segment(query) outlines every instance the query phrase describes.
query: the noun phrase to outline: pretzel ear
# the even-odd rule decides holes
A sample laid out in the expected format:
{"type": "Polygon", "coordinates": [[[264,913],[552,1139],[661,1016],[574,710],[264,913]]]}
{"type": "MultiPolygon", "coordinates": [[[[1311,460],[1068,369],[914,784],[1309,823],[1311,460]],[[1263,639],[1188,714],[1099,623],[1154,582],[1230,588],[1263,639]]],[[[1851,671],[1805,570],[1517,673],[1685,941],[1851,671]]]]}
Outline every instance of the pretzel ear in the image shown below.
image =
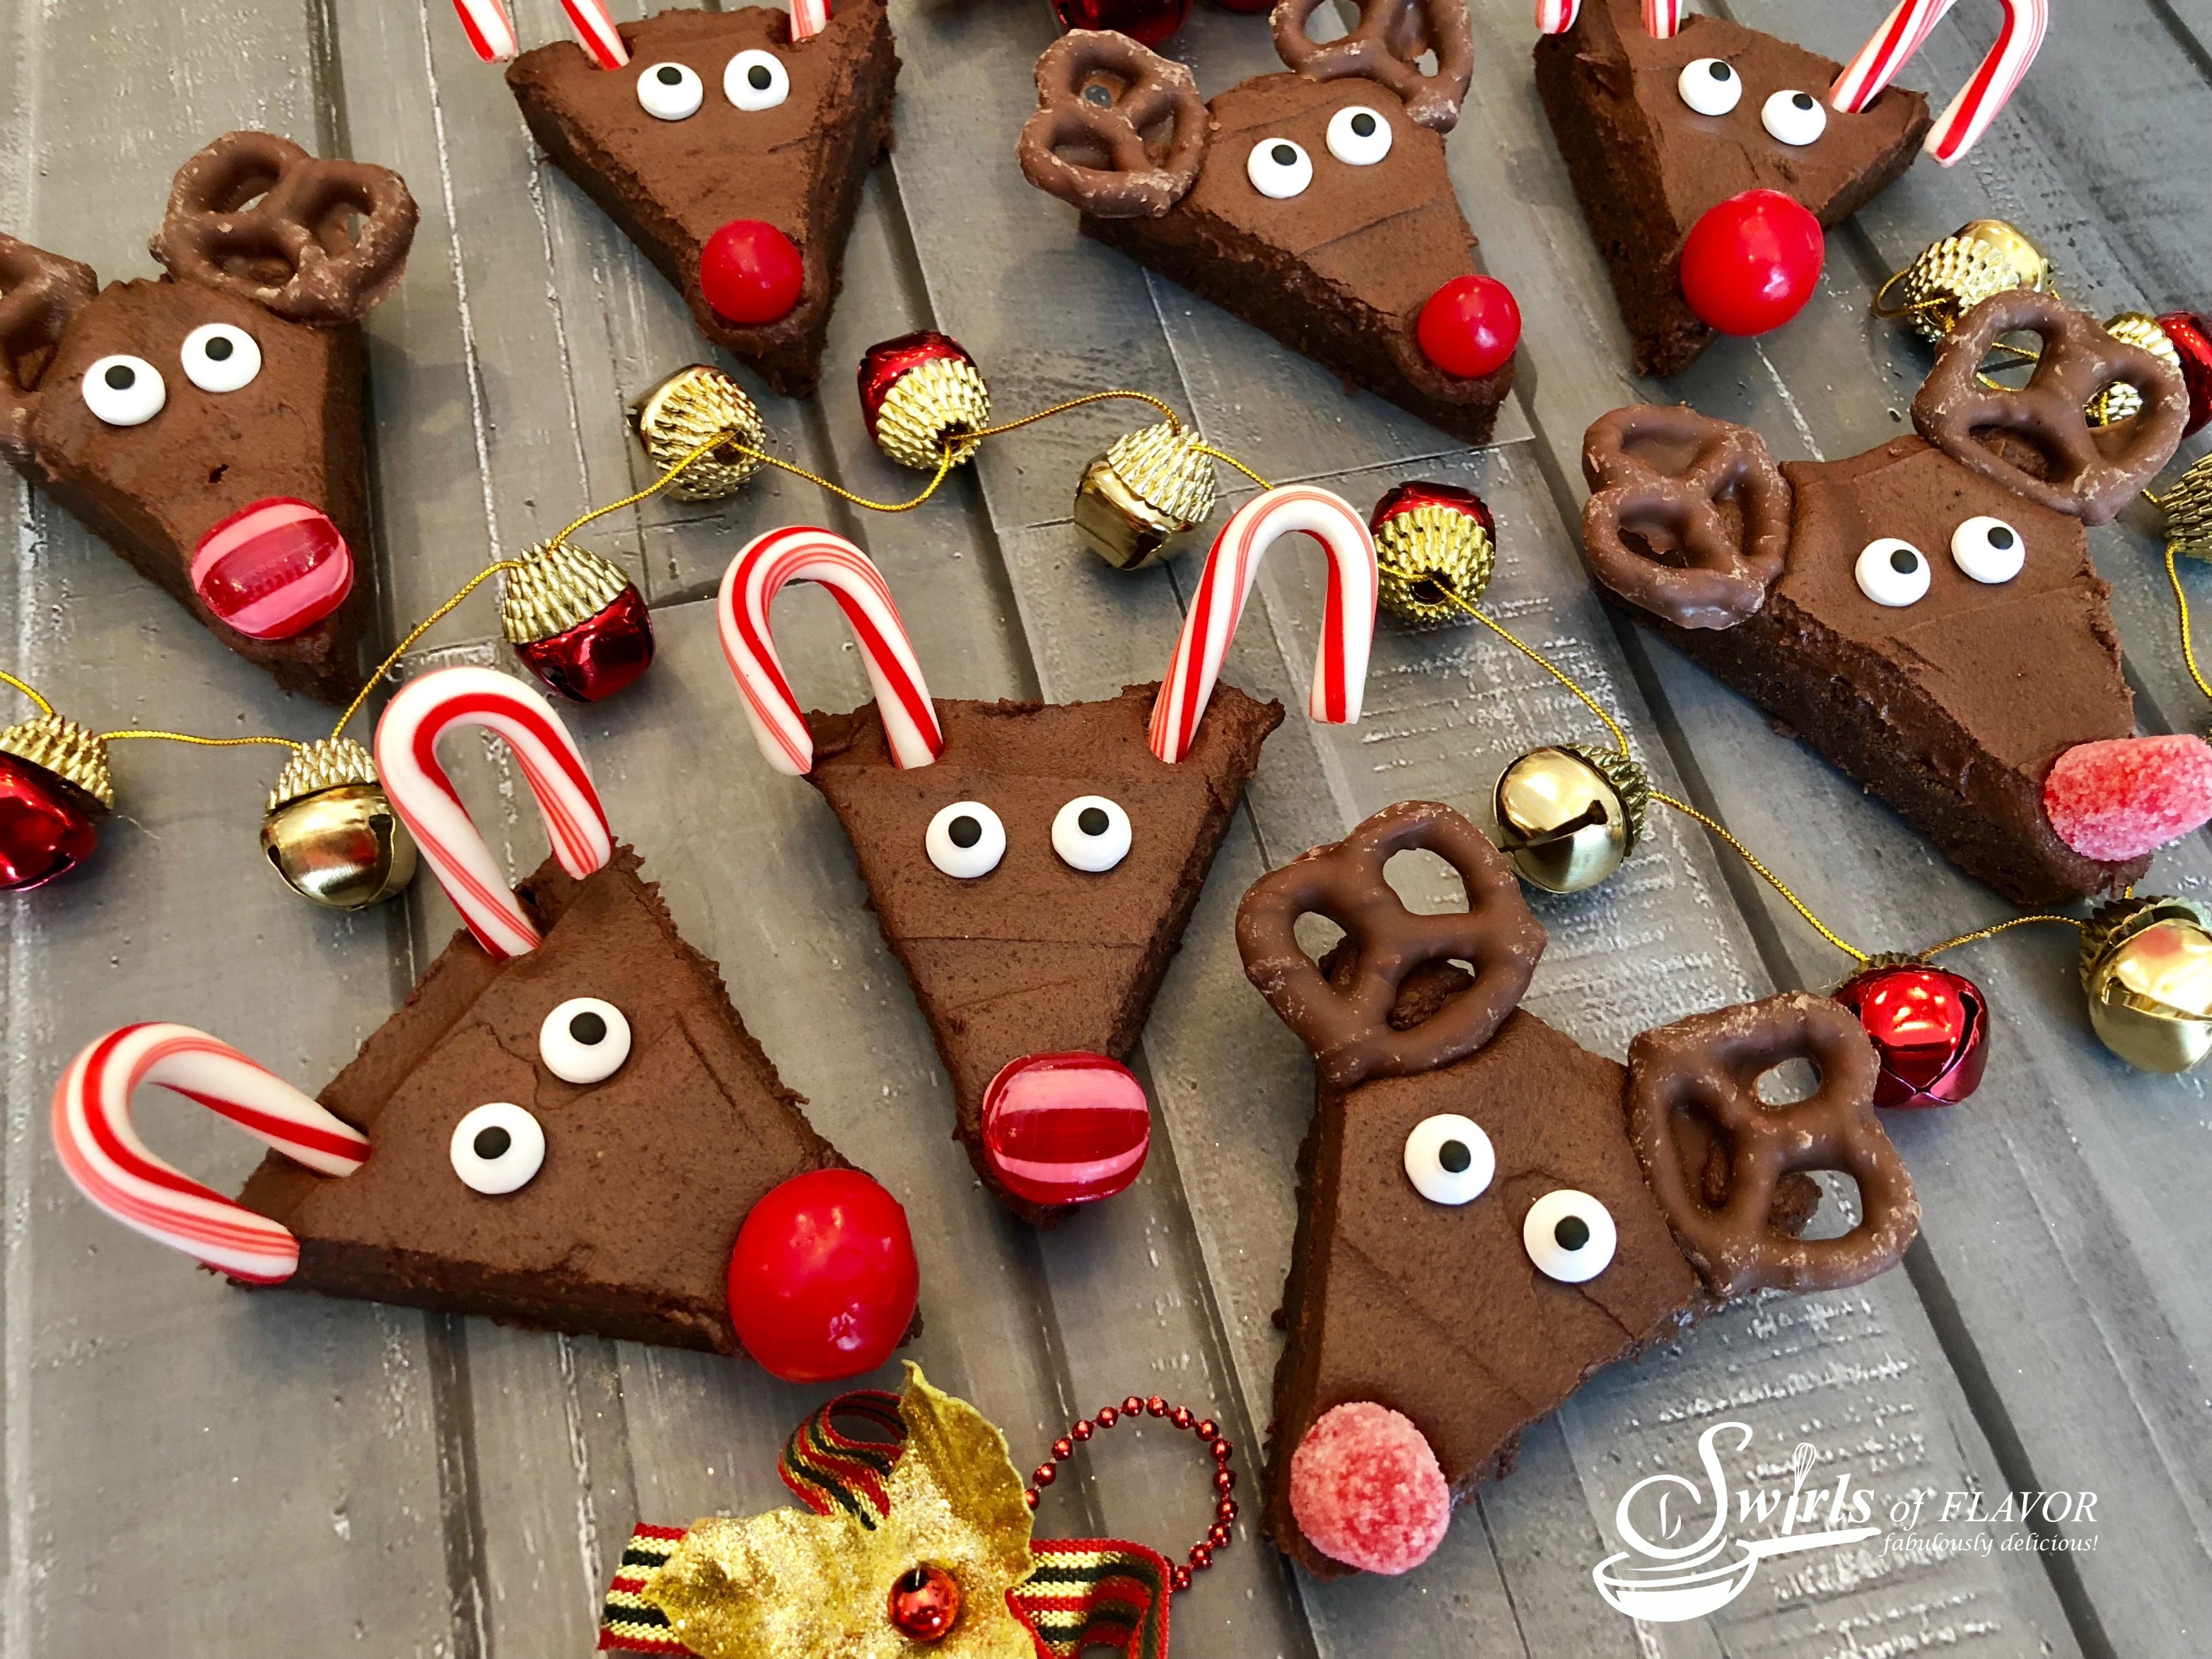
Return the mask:
{"type": "Polygon", "coordinates": [[[1281,0],[1273,13],[1272,26],[1278,53],[1293,71],[1319,82],[1348,76],[1370,79],[1399,95],[1415,124],[1444,133],[1455,125],[1472,78],[1472,33],[1466,0],[1361,0],[1361,16],[1348,34],[1323,44],[1312,40],[1306,23],[1322,0],[1281,0]],[[1423,75],[1418,64],[1432,50],[1438,64],[1435,75],[1423,75]]]}
{"type": "Polygon", "coordinates": [[[1097,218],[1159,217],[1173,208],[1194,185],[1209,136],[1209,118],[1189,69],[1111,31],[1073,31],[1042,52],[1034,68],[1039,107],[1024,125],[1018,144],[1018,162],[1030,183],[1097,218]]]}
{"type": "Polygon", "coordinates": [[[18,463],[29,458],[28,430],[40,385],[71,320],[97,294],[97,279],[92,269],[0,232],[0,457],[18,463]]]}

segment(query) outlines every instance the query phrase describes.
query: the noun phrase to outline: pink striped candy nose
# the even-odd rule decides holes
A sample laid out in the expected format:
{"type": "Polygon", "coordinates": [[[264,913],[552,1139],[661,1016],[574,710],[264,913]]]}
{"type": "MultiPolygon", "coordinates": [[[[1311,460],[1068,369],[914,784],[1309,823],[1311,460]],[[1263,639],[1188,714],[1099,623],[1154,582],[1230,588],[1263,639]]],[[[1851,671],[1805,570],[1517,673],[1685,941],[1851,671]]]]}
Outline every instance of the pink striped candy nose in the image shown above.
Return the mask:
{"type": "Polygon", "coordinates": [[[986,1091],[981,1111],[984,1156],[991,1170],[1006,1189],[1027,1202],[1050,1206],[1091,1202],[1118,1194],[1134,1182],[1147,1158],[1151,1120],[1144,1087],[1127,1067],[1104,1055],[1079,1051],[1027,1055],[1002,1067],[986,1091]]]}
{"type": "Polygon", "coordinates": [[[334,611],[351,592],[355,564],[343,537],[328,516],[310,503],[290,498],[269,498],[254,503],[218,523],[201,538],[189,572],[194,590],[220,620],[248,637],[273,640],[294,637],[334,611]]]}

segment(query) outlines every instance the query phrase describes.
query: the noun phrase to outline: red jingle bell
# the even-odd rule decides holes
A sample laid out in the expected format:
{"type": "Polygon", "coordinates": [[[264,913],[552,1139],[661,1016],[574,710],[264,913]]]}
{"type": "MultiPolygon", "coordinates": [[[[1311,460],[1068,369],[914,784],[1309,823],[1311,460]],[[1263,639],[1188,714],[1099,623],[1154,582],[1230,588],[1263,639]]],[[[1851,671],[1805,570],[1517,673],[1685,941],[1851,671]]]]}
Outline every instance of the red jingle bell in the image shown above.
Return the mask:
{"type": "MultiPolygon", "coordinates": [[[[866,349],[858,370],[858,386],[864,419],[872,439],[892,459],[919,471],[933,471],[939,466],[950,441],[988,425],[988,392],[975,360],[957,341],[940,332],[924,330],[879,343],[866,349]]],[[[956,464],[973,455],[975,443],[953,447],[956,464]]]]}
{"type": "Polygon", "coordinates": [[[653,660],[654,641],[649,612],[641,594],[619,567],[597,554],[564,542],[538,544],[521,558],[522,569],[507,572],[501,596],[501,631],[526,665],[544,684],[572,702],[595,702],[613,696],[638,678],[653,660]]]}
{"type": "Polygon", "coordinates": [[[895,1582],[888,1595],[887,1616],[893,1627],[910,1640],[928,1644],[943,1639],[957,1624],[963,1602],[958,1581],[949,1572],[935,1565],[918,1565],[895,1582]]]}
{"type": "Polygon", "coordinates": [[[1874,1104],[1886,1109],[1924,1109],[1955,1104],[1971,1096],[1980,1085],[1986,1063],[1987,1006],[1980,988],[1963,975],[1941,969],[1910,963],[1869,968],[1836,990],[1833,997],[1857,1017],[1874,1044],[1881,1066],[1874,1104]]]}
{"type": "Polygon", "coordinates": [[[2212,328],[2202,316],[2178,312],[2157,318],[2158,324],[2179,354],[2190,398],[2190,413],[2185,435],[2191,435],[2212,423],[2212,328]]]}
{"type": "Polygon", "coordinates": [[[96,734],[59,716],[46,714],[0,731],[0,891],[27,891],[66,873],[89,857],[96,847],[98,824],[113,807],[114,797],[106,767],[105,744],[96,734]]]}
{"type": "Polygon", "coordinates": [[[1148,1154],[1151,1120],[1143,1086],[1126,1066],[1100,1054],[1079,1052],[1034,1055],[1012,1062],[1000,1072],[985,1091],[981,1114],[984,1159],[993,1176],[1010,1194],[1025,1201],[1048,1207],[1091,1202],[1119,1194],[1136,1180],[1148,1154]]]}
{"type": "Polygon", "coordinates": [[[1733,336],[1756,336],[1783,325],[1797,315],[1812,296],[1825,264],[1825,235],[1816,216],[1793,198],[1773,190],[1750,190],[1718,204],[1701,217],[1684,244],[1680,284],[1693,313],[1711,328],[1733,336]]]}
{"type": "Polygon", "coordinates": [[[766,1370],[787,1382],[820,1382],[858,1375],[884,1363],[908,1331],[918,1301],[919,1272],[904,1208],[878,1182],[856,1170],[826,1169],[793,1176],[757,1201],[738,1231],[726,1279],[729,1308],[739,1342],[766,1370]]]}
{"type": "Polygon", "coordinates": [[[1425,304],[1416,327],[1417,342],[1423,355],[1445,374],[1459,378],[1479,379],[1494,374],[1510,362],[1516,349],[1523,325],[1516,301],[1505,283],[1486,276],[1471,275],[1454,278],[1439,288],[1425,304]]]}
{"type": "Polygon", "coordinates": [[[797,307],[804,288],[804,263],[800,252],[787,235],[774,226],[761,221],[737,220],[721,226],[706,243],[700,258],[701,289],[712,310],[723,319],[740,325],[758,326],[781,320],[797,307]]]}
{"type": "Polygon", "coordinates": [[[1146,46],[1156,47],[1175,34],[1188,18],[1191,0],[1052,0],[1052,9],[1063,28],[1070,30],[1111,30],[1128,36],[1146,46]]]}

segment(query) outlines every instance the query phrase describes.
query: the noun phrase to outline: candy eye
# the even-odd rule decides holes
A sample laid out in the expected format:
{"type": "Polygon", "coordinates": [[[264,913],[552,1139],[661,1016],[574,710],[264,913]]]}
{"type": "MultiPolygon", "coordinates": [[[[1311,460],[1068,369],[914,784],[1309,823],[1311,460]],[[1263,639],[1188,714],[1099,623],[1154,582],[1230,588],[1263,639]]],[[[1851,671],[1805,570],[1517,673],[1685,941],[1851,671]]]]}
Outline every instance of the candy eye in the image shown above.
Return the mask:
{"type": "Polygon", "coordinates": [[[1595,1277],[1611,1263],[1618,1243],[1615,1224],[1605,1206],[1589,1194],[1571,1189],[1559,1189],[1547,1194],[1532,1206],[1523,1223],[1523,1246],[1534,1264],[1548,1277],[1563,1283],[1580,1284],[1595,1277]]]}
{"type": "Polygon", "coordinates": [[[1312,163],[1302,146],[1284,138],[1265,138],[1254,147],[1248,158],[1247,171],[1251,183],[1261,194],[1273,199],[1288,199],[1300,195],[1309,187],[1312,178],[1312,163]]]}
{"type": "Polygon", "coordinates": [[[1869,599],[1885,606],[1901,608],[1915,605],[1929,592],[1931,578],[1928,561],[1914,545],[1898,538],[1881,538],[1869,544],[1859,556],[1855,568],[1856,583],[1869,599]]]}
{"type": "Polygon", "coordinates": [[[680,121],[698,112],[703,100],[703,84],[698,74],[686,64],[665,61],[647,66],[638,77],[635,88],[640,106],[650,115],[663,121],[680,121]]]}
{"type": "Polygon", "coordinates": [[[1984,516],[1967,520],[1955,531],[1950,545],[1954,558],[1961,571],[1975,581],[1988,584],[2007,583],[2019,575],[2025,564],[2025,540],[2011,526],[1996,518],[1984,516]]]}
{"type": "Polygon", "coordinates": [[[1766,130],[1777,141],[1796,147],[1809,146],[1818,141],[1826,131],[1826,116],[1822,102],[1811,94],[1802,91],[1778,91],[1766,100],[1762,111],[1762,122],[1766,130]]]}
{"type": "Polygon", "coordinates": [[[1091,794],[1070,800],[1056,814],[1052,829],[1052,845],[1062,860],[1076,870],[1095,874],[1110,870],[1120,864],[1130,850],[1133,837],[1132,824],[1125,810],[1109,798],[1091,794]]]}
{"type": "Polygon", "coordinates": [[[781,106],[789,96],[790,86],[787,68],[772,53],[758,49],[749,49],[735,55],[726,68],[722,83],[726,99],[738,109],[753,112],[781,106]]]}
{"type": "Polygon", "coordinates": [[[455,1173],[473,1191],[490,1196],[513,1193],[528,1183],[540,1170],[545,1155],[545,1138],[538,1120],[524,1108],[506,1102],[483,1104],[465,1114],[453,1131],[448,1152],[455,1173]]]}
{"type": "Polygon", "coordinates": [[[1488,1188],[1495,1171],[1495,1152],[1485,1131],[1470,1119],[1456,1115],[1439,1115],[1423,1120],[1410,1132],[1404,1145],[1403,1161],[1406,1173],[1421,1195],[1434,1203],[1456,1206],[1472,1201],[1488,1188]]]}
{"type": "Polygon", "coordinates": [[[130,355],[114,355],[97,360],[86,372],[82,383],[82,396],[89,410],[105,424],[116,427],[131,427],[144,423],[161,412],[166,403],[166,384],[158,371],[144,359],[130,355]]]}
{"type": "Polygon", "coordinates": [[[981,877],[997,867],[1006,851],[1006,836],[1002,823],[994,810],[978,802],[963,801],[944,806],[932,819],[926,833],[926,849],[932,863],[941,872],[956,878],[967,879],[981,877]]]}
{"type": "Polygon", "coordinates": [[[1729,114],[1738,107],[1744,90],[1741,78],[1730,64],[1722,59],[1708,58],[1692,61],[1683,70],[1677,85],[1682,100],[1692,111],[1702,115],[1716,117],[1729,114]]]}
{"type": "MultiPolygon", "coordinates": [[[[1332,118],[1327,130],[1327,146],[1334,157],[1349,165],[1364,167],[1378,163],[1389,153],[1394,137],[1389,123],[1379,112],[1369,107],[1354,106],[1340,109],[1332,118]]],[[[1267,187],[1255,177],[1254,182],[1265,191],[1267,187]]]]}
{"type": "Polygon", "coordinates": [[[579,1085],[595,1084],[613,1074],[627,1059],[631,1045],[631,1031],[625,1016],[611,1002],[585,996],[565,1000],[549,1013],[540,1028],[539,1054],[545,1066],[563,1081],[579,1085]]]}
{"type": "Polygon", "coordinates": [[[231,324],[205,324],[190,331],[179,352],[185,373],[193,386],[210,393],[225,393],[240,389],[258,377],[263,362],[258,343],[252,336],[231,324]]]}

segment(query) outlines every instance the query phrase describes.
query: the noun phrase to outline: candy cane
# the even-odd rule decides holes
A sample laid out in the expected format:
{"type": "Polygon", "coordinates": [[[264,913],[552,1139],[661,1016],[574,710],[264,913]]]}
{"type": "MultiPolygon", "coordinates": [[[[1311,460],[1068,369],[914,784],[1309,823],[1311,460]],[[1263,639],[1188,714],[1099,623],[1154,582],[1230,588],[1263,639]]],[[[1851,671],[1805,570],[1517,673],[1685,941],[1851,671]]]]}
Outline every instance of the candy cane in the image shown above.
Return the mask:
{"type": "MultiPolygon", "coordinates": [[[[2048,0],[2003,0],[2004,21],[1999,38],[1974,75],[1933,126],[1923,148],[1943,166],[1953,166],[1972,149],[2013,94],[2035,58],[2048,32],[2048,0]]],[[[1846,113],[1863,112],[1877,98],[1924,45],[1936,26],[1948,15],[1956,0],[1903,0],[1839,76],[1830,94],[1832,106],[1846,113]]]]}
{"type": "Polygon", "coordinates": [[[790,25],[791,38],[795,41],[811,38],[826,27],[831,11],[831,0],[791,0],[790,25]]]}
{"type": "Polygon", "coordinates": [[[146,1023],[112,1030],[80,1051],[55,1091],[51,1127],[60,1162],[76,1185],[91,1202],[123,1224],[236,1279],[264,1285],[289,1279],[299,1261],[298,1243],[287,1229],[193,1182],[148,1149],[134,1129],[130,1097],[141,1083],[160,1084],[226,1117],[286,1157],[325,1176],[346,1176],[360,1168],[369,1154],[369,1139],[306,1095],[239,1052],[200,1031],[175,1024],[146,1023]]]}
{"type": "Polygon", "coordinates": [[[812,739],[781,667],[769,626],[769,609],[777,592],[790,581],[812,581],[828,589],[857,636],[894,760],[902,769],[929,766],[943,750],[944,738],[909,639],[880,571],[857,546],[824,529],[793,526],[762,535],[742,549],[726,571],[718,600],[719,629],[726,658],[739,688],[757,742],[770,765],[788,775],[803,775],[811,769],[812,739]]]}
{"type": "Polygon", "coordinates": [[[1376,552],[1367,525],[1342,498],[1316,487],[1293,485],[1270,489],[1249,502],[1229,519],[1212,545],[1179,642],[1151,717],[1150,747],[1163,762],[1177,763],[1188,753],[1206,707],[1263,556],[1282,536],[1302,531],[1320,541],[1329,559],[1324,622],[1308,705],[1313,719],[1330,723],[1353,724],[1359,717],[1377,600],[1376,552]]]}
{"type": "Polygon", "coordinates": [[[509,676],[483,667],[460,666],[430,672],[404,687],[388,705],[375,730],[375,759],[387,796],[477,942],[495,958],[506,959],[536,948],[541,938],[468,815],[435,755],[438,739],[455,728],[472,726],[495,732],[507,742],[538,805],[561,866],[579,880],[608,864],[613,848],[605,812],[576,743],[545,701],[509,676]]]}
{"type": "Polygon", "coordinates": [[[611,70],[622,68],[629,62],[629,53],[602,0],[562,0],[562,7],[580,44],[601,70],[611,70]]]}
{"type": "Polygon", "coordinates": [[[1681,0],[1644,0],[1642,9],[1644,27],[1648,33],[1654,38],[1665,39],[1672,38],[1680,33],[1681,18],[1681,0]]]}
{"type": "Polygon", "coordinates": [[[482,61],[490,63],[511,61],[518,53],[519,45],[502,0],[454,0],[456,9],[470,45],[482,61]]]}
{"type": "Polygon", "coordinates": [[[1546,35],[1563,33],[1574,26],[1579,15],[1580,0],[1537,0],[1535,16],[1538,31],[1546,35]]]}

